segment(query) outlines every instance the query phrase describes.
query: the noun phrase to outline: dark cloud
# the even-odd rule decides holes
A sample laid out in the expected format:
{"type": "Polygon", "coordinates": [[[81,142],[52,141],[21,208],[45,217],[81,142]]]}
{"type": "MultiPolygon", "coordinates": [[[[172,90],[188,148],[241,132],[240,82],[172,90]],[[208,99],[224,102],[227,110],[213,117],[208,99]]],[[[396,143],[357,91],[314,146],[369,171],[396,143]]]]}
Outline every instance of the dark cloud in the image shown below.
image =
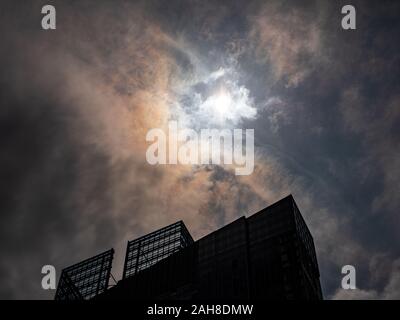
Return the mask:
{"type": "Polygon", "coordinates": [[[7,1],[1,10],[0,139],[2,150],[0,161],[0,232],[2,236],[0,268],[1,298],[51,298],[53,294],[40,289],[41,266],[52,263],[59,269],[111,247],[118,249],[113,273],[119,277],[126,240],[180,219],[184,220],[195,237],[199,237],[242,215],[252,213],[290,193],[294,195],[315,239],[325,297],[330,298],[399,298],[399,199],[396,195],[400,179],[399,148],[399,58],[397,41],[399,4],[388,0],[378,4],[356,1],[358,30],[345,32],[340,27],[342,2],[322,1],[131,1],[55,1],[58,23],[56,31],[45,32],[40,29],[40,1],[22,2],[7,1]],[[257,111],[256,117],[238,122],[242,128],[255,128],[257,152],[254,175],[239,177],[228,167],[149,166],[145,159],[147,129],[165,126],[179,100],[180,88],[191,87],[203,93],[204,77],[220,68],[234,70],[236,85],[246,87],[257,111]],[[345,292],[340,289],[341,265],[354,264],[357,269],[357,291],[345,292]]]}

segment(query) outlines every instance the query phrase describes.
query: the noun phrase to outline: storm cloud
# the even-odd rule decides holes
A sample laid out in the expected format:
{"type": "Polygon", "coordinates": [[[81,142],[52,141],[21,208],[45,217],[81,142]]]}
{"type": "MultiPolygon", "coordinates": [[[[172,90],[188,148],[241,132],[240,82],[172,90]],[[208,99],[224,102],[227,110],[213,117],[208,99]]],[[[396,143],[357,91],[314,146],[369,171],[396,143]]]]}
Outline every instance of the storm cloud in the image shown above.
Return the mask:
{"type": "Polygon", "coordinates": [[[42,1],[19,2],[3,1],[1,5],[0,90],[0,231],[1,237],[0,298],[44,299],[53,297],[54,292],[41,290],[41,266],[53,264],[58,270],[111,247],[118,251],[112,272],[118,278],[121,272],[126,241],[180,219],[184,220],[194,237],[198,238],[243,215],[249,215],[292,193],[314,237],[325,299],[400,299],[400,272],[399,199],[397,191],[400,180],[399,145],[400,138],[399,53],[398,42],[400,5],[394,1],[352,1],[357,10],[357,31],[344,31],[340,26],[342,1],[141,1],[52,1],[57,10],[57,30],[44,32],[40,27],[42,1]],[[145,159],[147,130],[166,127],[169,119],[177,119],[191,125],[208,125],[200,107],[211,90],[224,81],[229,83],[252,114],[236,112],[229,127],[255,128],[256,161],[253,175],[238,177],[229,166],[150,166],[145,159]],[[353,264],[357,270],[357,291],[340,290],[341,266],[353,264]]]}

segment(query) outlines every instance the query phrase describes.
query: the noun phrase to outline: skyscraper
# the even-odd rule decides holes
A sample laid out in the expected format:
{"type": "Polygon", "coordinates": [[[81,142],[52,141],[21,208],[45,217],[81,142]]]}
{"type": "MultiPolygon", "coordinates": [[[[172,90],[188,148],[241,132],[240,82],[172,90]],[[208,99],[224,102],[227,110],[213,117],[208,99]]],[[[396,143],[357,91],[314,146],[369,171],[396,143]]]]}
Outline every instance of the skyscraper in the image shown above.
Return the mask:
{"type": "MultiPolygon", "coordinates": [[[[115,286],[97,296],[97,299],[193,299],[199,298],[216,299],[220,298],[229,299],[291,299],[314,300],[322,299],[319,272],[313,239],[301,214],[291,195],[247,218],[242,217],[195,242],[189,241],[179,250],[135,273],[126,276],[115,286]]],[[[165,227],[157,233],[165,235],[165,227]]]]}

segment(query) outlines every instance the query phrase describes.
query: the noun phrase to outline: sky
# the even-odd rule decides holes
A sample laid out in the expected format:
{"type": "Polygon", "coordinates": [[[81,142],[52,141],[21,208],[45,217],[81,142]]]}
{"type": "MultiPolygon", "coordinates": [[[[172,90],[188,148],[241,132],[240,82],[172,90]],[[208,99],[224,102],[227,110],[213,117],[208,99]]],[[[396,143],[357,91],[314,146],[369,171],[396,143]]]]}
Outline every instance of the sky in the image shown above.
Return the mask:
{"type": "Polygon", "coordinates": [[[109,1],[51,1],[57,12],[57,29],[44,31],[41,27],[43,1],[5,1],[0,3],[0,236],[0,299],[52,299],[56,291],[41,289],[42,265],[55,265],[59,277],[61,269],[113,247],[116,251],[112,274],[120,278],[127,241],[182,219],[196,240],[243,215],[248,216],[292,193],[314,238],[325,299],[400,299],[400,232],[398,187],[400,182],[400,133],[399,54],[400,6],[399,1],[234,1],[183,0],[109,1]],[[151,165],[146,162],[146,133],[153,128],[166,128],[171,119],[191,128],[255,129],[255,166],[252,175],[238,176],[231,167],[222,165],[151,165]],[[344,30],[341,26],[341,7],[351,3],[357,10],[357,30],[344,30]],[[341,267],[349,264],[355,266],[357,290],[341,290],[341,267]],[[229,102],[223,113],[212,107],[222,89],[229,102]]]}

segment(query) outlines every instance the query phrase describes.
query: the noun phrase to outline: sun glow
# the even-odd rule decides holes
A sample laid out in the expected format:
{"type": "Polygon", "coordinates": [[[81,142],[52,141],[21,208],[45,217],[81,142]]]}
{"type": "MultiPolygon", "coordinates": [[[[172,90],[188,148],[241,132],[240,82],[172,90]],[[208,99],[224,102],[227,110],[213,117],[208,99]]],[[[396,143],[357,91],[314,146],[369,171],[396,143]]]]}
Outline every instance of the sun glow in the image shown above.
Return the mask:
{"type": "Polygon", "coordinates": [[[220,92],[222,93],[217,94],[214,99],[214,105],[215,113],[219,115],[222,119],[223,118],[229,113],[230,108],[232,104],[232,98],[230,94],[225,92],[220,92]]]}
{"type": "Polygon", "coordinates": [[[210,117],[211,122],[216,122],[221,124],[228,119],[232,117],[233,108],[234,106],[234,101],[232,95],[226,90],[222,90],[210,96],[205,101],[202,106],[202,111],[210,117]]]}
{"type": "Polygon", "coordinates": [[[232,68],[222,69],[220,68],[201,81],[196,82],[187,87],[183,86],[180,90],[181,94],[175,112],[179,115],[181,123],[185,123],[189,127],[227,127],[237,126],[243,119],[255,119],[257,115],[257,110],[248,90],[244,85],[239,84],[237,73],[232,68]]]}

